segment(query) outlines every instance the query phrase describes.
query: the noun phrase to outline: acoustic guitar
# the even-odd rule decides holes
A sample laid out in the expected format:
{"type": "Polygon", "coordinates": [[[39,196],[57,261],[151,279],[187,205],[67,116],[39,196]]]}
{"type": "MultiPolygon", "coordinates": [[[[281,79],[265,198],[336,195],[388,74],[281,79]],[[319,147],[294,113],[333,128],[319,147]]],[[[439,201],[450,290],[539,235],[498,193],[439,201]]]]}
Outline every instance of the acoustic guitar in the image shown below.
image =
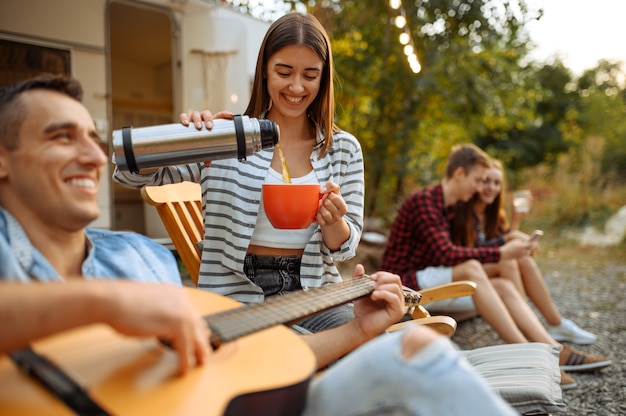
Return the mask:
{"type": "MultiPolygon", "coordinates": [[[[290,324],[317,313],[369,294],[373,290],[374,282],[365,276],[321,287],[269,298],[266,302],[243,305],[231,299],[202,290],[187,288],[187,293],[199,312],[204,315],[212,333],[210,342],[216,349],[206,364],[193,369],[184,376],[177,376],[178,360],[176,354],[155,339],[140,339],[122,336],[105,325],[93,325],[65,332],[34,343],[32,349],[55,364],[88,392],[89,397],[110,415],[290,415],[300,414],[304,406],[308,385],[316,370],[315,357],[304,341],[284,324],[290,324]]],[[[44,387],[22,371],[5,355],[0,360],[0,415],[71,415],[73,411],[44,387]]],[[[411,304],[419,303],[419,297],[407,293],[404,298],[411,304]]]]}

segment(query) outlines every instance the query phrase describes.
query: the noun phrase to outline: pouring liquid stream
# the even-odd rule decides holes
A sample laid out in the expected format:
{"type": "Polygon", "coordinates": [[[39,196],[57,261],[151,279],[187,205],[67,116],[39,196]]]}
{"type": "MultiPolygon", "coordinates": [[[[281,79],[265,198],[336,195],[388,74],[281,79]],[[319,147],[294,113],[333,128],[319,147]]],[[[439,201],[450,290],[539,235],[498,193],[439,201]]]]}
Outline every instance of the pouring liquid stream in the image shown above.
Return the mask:
{"type": "Polygon", "coordinates": [[[278,154],[282,165],[282,178],[284,183],[291,183],[291,178],[284,153],[280,143],[277,143],[274,148],[278,150],[278,154]]]}

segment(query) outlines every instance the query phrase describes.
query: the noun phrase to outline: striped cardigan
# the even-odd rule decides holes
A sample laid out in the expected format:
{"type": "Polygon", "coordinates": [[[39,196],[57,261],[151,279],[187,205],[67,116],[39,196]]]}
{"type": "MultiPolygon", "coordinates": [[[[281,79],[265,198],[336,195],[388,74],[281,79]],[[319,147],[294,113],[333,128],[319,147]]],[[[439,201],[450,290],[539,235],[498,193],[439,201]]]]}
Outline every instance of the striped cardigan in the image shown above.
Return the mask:
{"type": "MultiPolygon", "coordinates": [[[[161,168],[151,175],[132,174],[115,169],[114,179],[125,186],[139,188],[145,185],[159,185],[184,181],[200,182],[202,187],[203,209],[205,233],[199,277],[199,287],[245,302],[256,302],[264,299],[262,289],[250,281],[243,272],[244,258],[255,227],[260,202],[262,186],[273,156],[273,149],[259,151],[241,162],[235,159],[213,161],[208,169],[201,163],[197,163],[161,168]]],[[[305,247],[302,258],[300,274],[303,288],[320,286],[326,283],[341,281],[340,275],[332,260],[342,261],[354,257],[362,233],[364,194],[364,166],[361,146],[354,136],[342,130],[334,135],[334,145],[324,156],[320,156],[321,136],[318,131],[318,143],[313,150],[310,160],[320,185],[331,181],[339,185],[348,208],[345,219],[350,228],[350,236],[337,252],[332,252],[324,245],[320,226],[317,227],[312,237],[305,247]]]]}

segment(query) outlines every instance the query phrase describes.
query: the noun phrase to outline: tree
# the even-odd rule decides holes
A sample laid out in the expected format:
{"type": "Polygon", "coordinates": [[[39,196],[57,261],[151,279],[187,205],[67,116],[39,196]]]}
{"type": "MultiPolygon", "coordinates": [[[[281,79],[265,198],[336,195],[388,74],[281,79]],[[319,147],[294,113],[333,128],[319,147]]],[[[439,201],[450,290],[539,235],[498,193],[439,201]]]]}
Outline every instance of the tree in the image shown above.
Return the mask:
{"type": "Polygon", "coordinates": [[[626,174],[626,108],[624,80],[626,75],[622,62],[610,62],[606,60],[601,60],[596,67],[585,71],[578,80],[576,92],[580,98],[577,102],[577,106],[579,113],[579,123],[586,137],[599,137],[603,139],[603,149],[600,160],[601,173],[616,178],[624,178],[626,174]]]}
{"type": "Polygon", "coordinates": [[[531,79],[537,84],[528,87],[526,94],[532,91],[534,106],[529,123],[504,132],[504,139],[488,135],[477,137],[476,144],[488,150],[495,156],[503,160],[508,168],[517,171],[526,167],[538,165],[543,162],[554,163],[559,154],[567,151],[572,141],[576,141],[570,134],[569,141],[564,135],[564,123],[568,123],[568,116],[577,96],[570,86],[573,81],[573,77],[570,71],[558,60],[550,64],[529,66],[526,70],[527,79],[531,79]]]}
{"type": "Polygon", "coordinates": [[[536,122],[535,103],[539,95],[539,85],[533,76],[532,67],[520,64],[526,55],[528,39],[523,29],[531,14],[523,2],[493,1],[451,1],[435,0],[404,5],[422,67],[422,73],[412,74],[397,38],[400,33],[392,24],[394,12],[382,1],[363,0],[359,2],[341,1],[341,14],[322,7],[312,9],[331,33],[337,70],[341,77],[342,87],[338,99],[343,110],[338,117],[339,124],[355,133],[363,145],[366,162],[366,214],[383,217],[393,215],[392,208],[412,187],[429,183],[439,177],[451,146],[461,142],[471,142],[486,136],[496,142],[515,140],[509,132],[522,130],[536,122]]]}

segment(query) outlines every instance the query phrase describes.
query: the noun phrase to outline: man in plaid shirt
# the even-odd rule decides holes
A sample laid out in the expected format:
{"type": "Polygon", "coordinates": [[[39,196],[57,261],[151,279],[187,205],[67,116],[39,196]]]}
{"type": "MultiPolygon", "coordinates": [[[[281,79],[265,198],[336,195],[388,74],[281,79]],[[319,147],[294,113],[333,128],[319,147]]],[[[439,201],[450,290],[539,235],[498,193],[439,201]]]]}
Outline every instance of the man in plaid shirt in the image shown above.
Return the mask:
{"type": "Polygon", "coordinates": [[[494,263],[507,258],[515,258],[528,253],[532,247],[530,243],[518,241],[513,244],[500,247],[495,246],[469,247],[454,245],[450,238],[449,227],[454,205],[458,202],[466,202],[481,189],[484,175],[490,164],[489,156],[473,144],[453,147],[446,169],[446,177],[437,185],[414,192],[405,200],[395,219],[383,259],[382,267],[400,275],[405,286],[417,289],[423,288],[418,280],[418,273],[430,267],[441,267],[452,268],[473,258],[482,263],[494,263]]]}
{"type": "MultiPolygon", "coordinates": [[[[529,240],[513,239],[501,246],[464,247],[453,244],[448,230],[454,205],[462,201],[467,201],[477,192],[481,190],[484,175],[491,164],[489,156],[472,144],[454,146],[448,159],[445,178],[437,185],[414,192],[403,203],[392,226],[387,246],[383,256],[382,269],[400,275],[404,285],[416,289],[426,289],[455,281],[468,280],[476,282],[476,290],[473,296],[448,299],[426,305],[430,311],[438,310],[448,312],[476,311],[500,336],[507,343],[541,342],[557,346],[561,345],[551,337],[525,299],[510,279],[496,278],[490,279],[483,267],[483,263],[496,263],[502,260],[513,260],[531,253],[537,243],[529,240]]],[[[559,359],[561,370],[578,371],[589,371],[608,366],[611,362],[610,358],[594,356],[575,350],[568,346],[562,346],[559,359]]],[[[572,388],[576,386],[575,379],[561,371],[561,388],[572,388]]]]}
{"type": "MultiPolygon", "coordinates": [[[[481,263],[495,263],[503,259],[513,259],[529,253],[536,243],[515,239],[499,247],[466,247],[454,245],[450,238],[449,225],[454,206],[457,202],[469,200],[482,186],[482,180],[491,163],[488,155],[473,144],[454,146],[449,156],[445,176],[439,184],[413,192],[403,203],[392,226],[387,246],[382,259],[382,269],[400,275],[405,286],[419,290],[461,280],[470,280],[477,284],[476,293],[472,296],[444,300],[428,305],[430,311],[460,312],[475,310],[497,331],[506,342],[527,342],[525,337],[515,323],[513,318],[498,293],[506,293],[510,288],[498,279],[490,279],[483,268],[481,263]]],[[[538,325],[542,325],[521,296],[513,294],[513,299],[526,307],[520,306],[524,312],[521,316],[532,315],[538,325]]]]}

